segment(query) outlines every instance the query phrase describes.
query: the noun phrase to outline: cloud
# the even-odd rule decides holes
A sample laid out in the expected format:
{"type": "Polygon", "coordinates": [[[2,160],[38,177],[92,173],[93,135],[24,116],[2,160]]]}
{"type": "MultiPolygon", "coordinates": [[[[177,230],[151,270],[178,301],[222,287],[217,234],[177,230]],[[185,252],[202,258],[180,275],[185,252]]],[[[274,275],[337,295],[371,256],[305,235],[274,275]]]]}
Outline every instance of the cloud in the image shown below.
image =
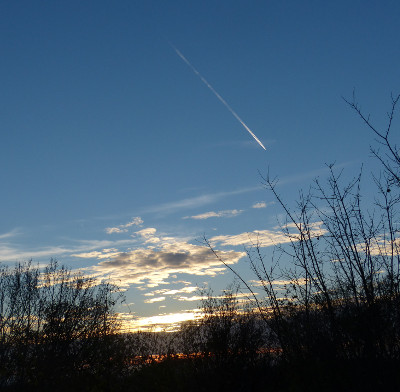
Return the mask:
{"type": "Polygon", "coordinates": [[[91,258],[104,259],[109,259],[109,258],[118,256],[120,252],[116,249],[114,248],[112,249],[103,249],[102,251],[98,251],[84,252],[76,254],[72,254],[72,256],[82,258],[93,259],[91,258]]]}
{"type": "MultiPolygon", "coordinates": [[[[116,252],[108,250],[91,253],[96,258],[101,261],[95,266],[90,267],[90,270],[100,277],[108,276],[118,281],[121,286],[127,286],[131,284],[141,284],[146,283],[148,287],[156,287],[164,282],[172,275],[180,273],[202,276],[213,276],[222,273],[226,270],[225,266],[219,261],[208,247],[198,245],[194,245],[187,242],[168,238],[165,242],[160,240],[157,248],[150,246],[123,252],[116,252]]],[[[219,253],[226,263],[231,264],[237,263],[241,257],[245,256],[244,252],[231,251],[221,251],[219,253]]],[[[173,291],[166,290],[162,294],[172,295],[177,293],[173,291]]],[[[181,289],[180,292],[192,292],[193,289],[181,289]]],[[[76,254],[77,257],[85,257],[88,255],[84,253],[82,254],[76,254]]]]}
{"type": "Polygon", "coordinates": [[[152,303],[165,301],[166,297],[164,296],[160,297],[157,297],[150,299],[144,301],[144,303],[152,303]]]}
{"type": "Polygon", "coordinates": [[[324,223],[322,221],[318,221],[316,222],[311,222],[306,225],[303,223],[292,222],[286,223],[276,227],[277,228],[283,229],[287,229],[289,232],[289,229],[294,229],[295,233],[291,236],[292,240],[299,232],[300,229],[306,236],[308,232],[309,232],[312,237],[315,237],[324,235],[327,231],[327,230],[323,228],[324,223]]]}
{"type": "Polygon", "coordinates": [[[120,233],[126,232],[127,231],[126,229],[122,229],[117,227],[108,227],[110,228],[106,228],[105,230],[107,234],[120,233]]]}
{"type": "Polygon", "coordinates": [[[54,257],[54,255],[59,255],[69,253],[70,249],[63,247],[59,246],[43,247],[39,249],[31,250],[23,250],[17,249],[12,246],[8,245],[0,245],[0,261],[6,261],[13,262],[27,260],[34,258],[43,257],[54,257]]]}
{"type": "MultiPolygon", "coordinates": [[[[280,230],[275,231],[269,230],[256,230],[252,232],[241,233],[234,235],[221,235],[210,238],[210,243],[218,243],[224,246],[234,246],[243,245],[250,246],[257,245],[264,247],[287,243],[298,240],[299,236],[298,232],[291,234],[285,233],[280,230]]],[[[320,236],[326,233],[325,229],[321,228],[322,222],[316,222],[309,225],[311,236],[320,236]]],[[[290,228],[296,227],[295,224],[288,224],[287,227],[290,228]]]]}
{"type": "Polygon", "coordinates": [[[44,246],[36,248],[29,248],[23,249],[21,245],[17,245],[6,243],[0,243],[0,261],[7,262],[11,262],[22,261],[32,259],[58,257],[68,255],[75,257],[86,258],[98,258],[106,254],[110,254],[116,251],[116,247],[129,245],[135,242],[133,239],[113,241],[105,240],[75,240],[75,245],[69,246],[44,246]],[[104,249],[100,252],[96,250],[103,248],[104,249]]]}
{"type": "Polygon", "coordinates": [[[243,188],[231,191],[220,192],[205,194],[191,198],[188,198],[174,202],[166,203],[143,210],[143,212],[148,213],[173,213],[177,211],[192,208],[197,208],[209,204],[211,204],[226,197],[262,190],[261,186],[257,187],[251,187],[243,188]]]}
{"type": "MultiPolygon", "coordinates": [[[[122,251],[112,248],[74,254],[75,257],[92,258],[100,260],[98,264],[89,268],[96,274],[100,276],[109,276],[118,280],[120,285],[141,284],[146,283],[147,287],[156,287],[161,284],[165,284],[169,277],[176,278],[178,273],[185,273],[193,275],[215,276],[225,271],[225,267],[206,246],[193,245],[184,240],[166,236],[157,237],[155,228],[146,228],[136,232],[132,235],[140,238],[146,246],[122,251]]],[[[150,295],[174,295],[178,293],[190,293],[198,289],[192,286],[174,290],[164,289],[155,291],[150,295]]],[[[227,263],[235,263],[246,253],[231,251],[220,252],[227,263]]]]}
{"type": "Polygon", "coordinates": [[[265,208],[268,206],[276,204],[275,203],[275,201],[271,201],[269,202],[261,201],[263,202],[257,202],[252,205],[252,208],[256,209],[265,208]]]}
{"type": "Polygon", "coordinates": [[[154,292],[143,294],[146,295],[153,295],[157,294],[168,295],[174,295],[182,293],[192,293],[198,290],[198,287],[194,286],[187,286],[189,287],[184,287],[180,289],[161,289],[153,291],[154,292]]]}
{"type": "MultiPolygon", "coordinates": [[[[277,185],[279,186],[291,184],[301,182],[299,183],[305,182],[310,179],[313,179],[319,176],[323,176],[328,175],[330,170],[328,166],[324,165],[324,166],[310,171],[298,173],[294,175],[281,178],[277,181],[277,185]]],[[[338,170],[347,166],[351,165],[355,163],[354,161],[347,161],[345,162],[337,163],[334,165],[334,169],[338,170]]]]}
{"type": "Polygon", "coordinates": [[[254,204],[253,203],[252,208],[258,209],[261,208],[266,208],[267,205],[266,202],[258,202],[254,204]]]}
{"type": "Polygon", "coordinates": [[[239,234],[233,235],[221,235],[210,238],[210,242],[219,243],[224,246],[233,246],[244,245],[251,246],[256,244],[260,244],[261,246],[265,247],[273,245],[280,243],[286,243],[291,241],[284,233],[280,232],[276,232],[268,230],[256,230],[252,232],[247,232],[239,234]]]}
{"type": "Polygon", "coordinates": [[[161,295],[174,295],[184,293],[189,294],[187,293],[192,293],[198,290],[199,288],[195,286],[187,286],[189,287],[184,287],[180,289],[163,289],[155,290],[151,292],[143,294],[146,296],[161,295]]]}
{"type": "Polygon", "coordinates": [[[127,232],[129,227],[136,225],[136,226],[140,226],[143,224],[143,220],[139,217],[134,217],[131,221],[125,224],[114,227],[110,227],[105,229],[106,233],[109,234],[118,233],[122,233],[127,232]]]}
{"type": "Polygon", "coordinates": [[[188,286],[190,287],[185,287],[181,289],[171,290],[165,291],[164,294],[167,295],[174,295],[180,293],[190,293],[194,292],[198,290],[198,287],[192,286],[188,286]]]}
{"type": "Polygon", "coordinates": [[[202,296],[193,296],[189,297],[185,296],[182,296],[175,298],[179,301],[194,301],[198,302],[204,299],[204,297],[202,296]]]}
{"type": "Polygon", "coordinates": [[[199,215],[189,216],[184,217],[183,219],[193,219],[202,220],[211,218],[216,217],[225,217],[223,218],[230,217],[234,217],[242,213],[244,211],[242,210],[232,209],[234,210],[225,210],[216,212],[212,211],[200,214],[199,215]]]}
{"type": "MultiPolygon", "coordinates": [[[[207,299],[207,295],[196,295],[192,296],[181,296],[173,298],[175,299],[182,302],[190,302],[195,301],[199,302],[204,300],[207,299]]],[[[247,293],[233,293],[232,296],[237,299],[241,302],[247,302],[245,301],[249,299],[249,294],[247,293]]],[[[223,294],[218,296],[212,295],[212,298],[217,299],[224,299],[227,297],[223,294]]],[[[255,292],[254,291],[254,295],[259,295],[259,293],[255,292]]]]}
{"type": "MultiPolygon", "coordinates": [[[[293,279],[291,280],[280,279],[271,281],[271,284],[277,286],[281,286],[294,285],[292,284],[299,285],[304,285],[307,283],[305,278],[300,278],[296,280],[293,279]]],[[[259,286],[261,287],[263,286],[263,282],[259,280],[250,280],[250,283],[255,286],[259,286]]]]}
{"type": "Polygon", "coordinates": [[[383,235],[379,235],[372,239],[372,240],[368,245],[368,250],[366,247],[365,243],[359,243],[357,246],[359,252],[368,253],[373,256],[391,256],[393,251],[393,256],[397,259],[400,255],[400,238],[395,238],[391,240],[383,235]]]}
{"type": "Polygon", "coordinates": [[[8,238],[11,238],[16,236],[21,233],[20,232],[18,229],[13,229],[6,233],[0,234],[0,240],[8,238]]]}
{"type": "Polygon", "coordinates": [[[155,228],[148,228],[141,230],[134,233],[134,235],[138,236],[146,242],[144,243],[156,243],[160,242],[160,238],[159,238],[155,236],[156,230],[155,228]]]}
{"type": "Polygon", "coordinates": [[[149,331],[158,332],[166,330],[167,331],[173,331],[178,329],[181,323],[185,321],[194,320],[201,317],[201,313],[199,309],[193,309],[191,310],[174,313],[163,314],[155,316],[147,317],[135,317],[128,313],[120,313],[121,317],[123,320],[125,327],[129,331],[149,331]]]}

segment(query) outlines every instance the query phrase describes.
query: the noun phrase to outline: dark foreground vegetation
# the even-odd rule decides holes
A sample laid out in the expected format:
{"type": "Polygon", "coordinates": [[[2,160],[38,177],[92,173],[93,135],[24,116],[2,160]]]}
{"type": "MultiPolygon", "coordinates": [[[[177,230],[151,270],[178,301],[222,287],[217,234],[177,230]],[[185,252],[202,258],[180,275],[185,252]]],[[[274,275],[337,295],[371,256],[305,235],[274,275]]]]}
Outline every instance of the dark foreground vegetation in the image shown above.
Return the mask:
{"type": "Polygon", "coordinates": [[[348,103],[358,113],[375,135],[378,145],[370,150],[381,164],[381,171],[368,179],[376,184],[376,193],[370,198],[362,196],[362,174],[342,185],[341,173],[329,166],[330,176],[326,185],[316,179],[308,194],[302,194],[296,206],[292,208],[280,198],[276,182],[266,175],[265,184],[285,211],[287,219],[281,223],[287,242],[276,249],[273,259],[266,259],[256,238],[252,249],[248,249],[248,261],[256,279],[256,286],[252,286],[234,271],[237,283],[220,297],[206,295],[202,303],[205,318],[183,324],[178,332],[120,334],[120,323],[115,310],[122,297],[117,287],[69,271],[53,261],[43,270],[29,264],[21,264],[12,269],[3,268],[0,273],[0,389],[7,391],[275,391],[356,391],[400,390],[400,242],[399,238],[400,164],[399,150],[390,137],[398,97],[393,99],[387,127],[382,132],[375,128],[363,114],[354,100],[348,103]],[[237,293],[241,290],[249,294],[248,300],[239,301],[237,293]]]}

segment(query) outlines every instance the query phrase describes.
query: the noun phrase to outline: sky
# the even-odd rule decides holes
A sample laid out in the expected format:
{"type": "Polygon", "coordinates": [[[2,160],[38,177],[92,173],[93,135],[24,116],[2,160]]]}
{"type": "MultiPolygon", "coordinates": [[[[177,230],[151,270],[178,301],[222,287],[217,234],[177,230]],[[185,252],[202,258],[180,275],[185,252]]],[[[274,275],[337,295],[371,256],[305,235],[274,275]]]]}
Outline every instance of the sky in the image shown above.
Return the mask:
{"type": "Polygon", "coordinates": [[[194,318],[199,307],[199,288],[211,288],[217,293],[228,286],[235,278],[204,244],[203,237],[209,239],[222,258],[247,280],[253,279],[245,254],[257,231],[266,257],[271,257],[274,245],[284,241],[278,226],[283,211],[264,187],[262,178],[268,171],[279,178],[278,191],[289,204],[296,202],[300,189],[307,189],[314,177],[327,178],[326,164],[334,163],[350,177],[357,174],[364,162],[367,172],[376,166],[368,151],[375,138],[343,100],[356,92],[358,102],[378,127],[384,127],[391,93],[399,93],[400,34],[399,29],[400,3],[395,1],[193,1],[28,1],[0,2],[0,141],[0,264],[31,260],[42,265],[54,258],[73,269],[116,281],[125,291],[126,303],[119,309],[128,325],[134,328],[168,328],[169,324],[194,318]],[[264,150],[248,130],[265,146],[264,150]]]}

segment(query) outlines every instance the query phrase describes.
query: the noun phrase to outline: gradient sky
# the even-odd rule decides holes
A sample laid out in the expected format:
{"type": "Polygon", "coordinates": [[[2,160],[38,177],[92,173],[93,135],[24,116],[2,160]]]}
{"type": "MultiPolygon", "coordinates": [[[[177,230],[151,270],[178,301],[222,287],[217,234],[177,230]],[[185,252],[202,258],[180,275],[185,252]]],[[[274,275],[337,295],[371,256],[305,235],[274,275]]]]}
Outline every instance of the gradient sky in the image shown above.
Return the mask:
{"type": "Polygon", "coordinates": [[[307,188],[315,176],[326,177],[326,163],[334,162],[350,176],[357,173],[362,163],[368,161],[367,172],[376,164],[369,160],[369,147],[374,137],[344,102],[342,96],[351,98],[354,88],[361,106],[379,127],[384,125],[391,92],[399,93],[400,35],[400,3],[396,1],[149,1],[18,1],[0,3],[0,51],[1,55],[0,154],[0,262],[9,263],[31,259],[38,263],[47,263],[52,256],[72,268],[113,278],[126,289],[127,305],[120,310],[137,325],[187,319],[199,305],[197,287],[211,287],[217,292],[227,286],[234,278],[201,244],[205,234],[245,278],[252,279],[243,252],[251,232],[260,230],[266,256],[282,238],[276,228],[281,211],[269,193],[263,189],[261,175],[268,169],[281,179],[280,192],[292,204],[301,188],[307,188]],[[266,146],[265,152],[239,122],[172,48],[170,42],[182,53],[266,146]]]}

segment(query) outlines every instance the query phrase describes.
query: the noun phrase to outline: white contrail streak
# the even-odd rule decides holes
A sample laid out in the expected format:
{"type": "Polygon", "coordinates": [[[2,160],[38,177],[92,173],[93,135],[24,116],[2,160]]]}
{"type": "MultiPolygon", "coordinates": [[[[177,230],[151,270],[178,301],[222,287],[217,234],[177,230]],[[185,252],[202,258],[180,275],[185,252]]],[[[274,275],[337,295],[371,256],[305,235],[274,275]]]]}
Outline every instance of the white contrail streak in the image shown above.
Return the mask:
{"type": "Polygon", "coordinates": [[[250,134],[258,143],[265,151],[266,149],[262,143],[255,135],[238,115],[231,107],[209,83],[186,58],[175,46],[170,43],[171,47],[174,49],[177,54],[192,70],[201,80],[214,94],[219,100],[231,113],[241,124],[250,134]]]}

